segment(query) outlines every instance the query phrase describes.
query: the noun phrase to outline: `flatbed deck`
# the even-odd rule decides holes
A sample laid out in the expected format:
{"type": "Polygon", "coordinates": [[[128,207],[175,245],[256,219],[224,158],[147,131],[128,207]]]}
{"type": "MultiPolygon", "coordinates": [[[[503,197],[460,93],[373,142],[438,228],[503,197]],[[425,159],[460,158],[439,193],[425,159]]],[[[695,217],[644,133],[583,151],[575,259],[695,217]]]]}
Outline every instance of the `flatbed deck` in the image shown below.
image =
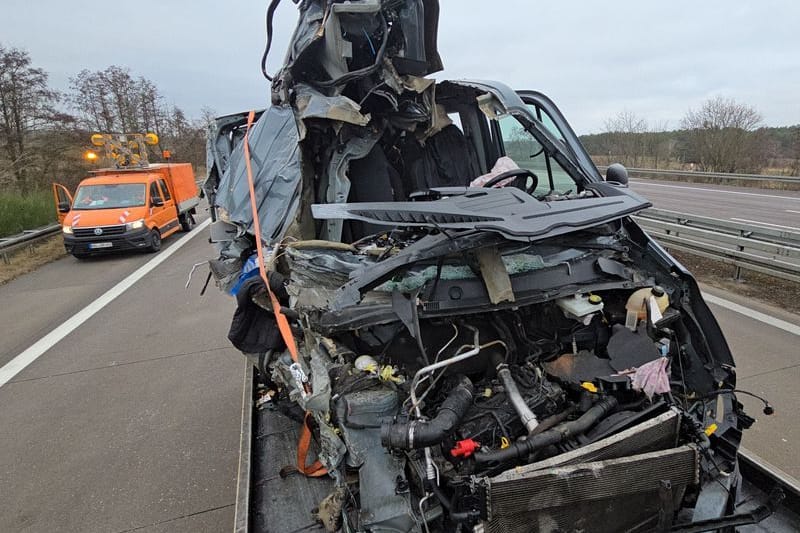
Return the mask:
{"type": "MultiPolygon", "coordinates": [[[[234,533],[294,533],[325,530],[314,516],[312,512],[333,487],[332,480],[325,478],[307,478],[295,473],[281,477],[281,469],[296,465],[296,449],[301,423],[267,406],[256,407],[255,370],[249,363],[245,369],[239,468],[234,533]]],[[[800,482],[748,451],[740,449],[739,462],[744,481],[742,488],[742,503],[737,512],[749,512],[763,504],[775,488],[781,488],[785,498],[775,512],[758,524],[737,527],[735,531],[743,533],[791,533],[800,531],[800,482]]]]}

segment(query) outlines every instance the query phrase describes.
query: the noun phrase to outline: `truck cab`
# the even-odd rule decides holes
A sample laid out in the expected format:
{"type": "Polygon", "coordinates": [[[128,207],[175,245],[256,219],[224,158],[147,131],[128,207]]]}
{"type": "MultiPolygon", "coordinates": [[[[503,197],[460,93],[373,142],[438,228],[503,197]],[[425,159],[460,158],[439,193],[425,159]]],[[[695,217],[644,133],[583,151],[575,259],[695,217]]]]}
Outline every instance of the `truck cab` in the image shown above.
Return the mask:
{"type": "Polygon", "coordinates": [[[194,224],[198,191],[190,163],[149,165],[145,168],[97,170],[80,183],[74,195],[62,184],[53,184],[54,198],[67,252],[79,259],[97,253],[137,250],[153,252],[160,250],[162,239],[181,230],[190,231],[194,224]]]}

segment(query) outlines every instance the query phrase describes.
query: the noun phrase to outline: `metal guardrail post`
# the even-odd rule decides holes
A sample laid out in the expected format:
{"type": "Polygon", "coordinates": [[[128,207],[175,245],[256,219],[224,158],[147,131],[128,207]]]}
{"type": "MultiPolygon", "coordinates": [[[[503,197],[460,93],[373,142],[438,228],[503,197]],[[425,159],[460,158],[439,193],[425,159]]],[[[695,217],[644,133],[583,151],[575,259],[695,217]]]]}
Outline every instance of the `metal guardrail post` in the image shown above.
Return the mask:
{"type": "MultiPolygon", "coordinates": [[[[734,271],[733,280],[739,282],[743,282],[742,270],[742,266],[738,265],[734,265],[734,271]]],[[[743,252],[745,247],[737,244],[737,251],[743,252]]],[[[740,237],[745,237],[745,230],[739,230],[740,237]]]]}

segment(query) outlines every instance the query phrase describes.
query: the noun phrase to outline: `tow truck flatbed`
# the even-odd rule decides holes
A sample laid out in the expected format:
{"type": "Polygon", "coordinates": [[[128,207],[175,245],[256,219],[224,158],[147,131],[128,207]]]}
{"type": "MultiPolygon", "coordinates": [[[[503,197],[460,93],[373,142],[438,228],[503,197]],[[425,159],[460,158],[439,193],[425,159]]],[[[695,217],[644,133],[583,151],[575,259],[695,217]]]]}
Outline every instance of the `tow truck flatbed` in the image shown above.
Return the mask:
{"type": "MultiPolygon", "coordinates": [[[[319,503],[332,490],[333,482],[327,478],[307,478],[297,473],[282,473],[282,469],[296,463],[296,450],[301,424],[277,410],[264,405],[256,407],[256,370],[248,362],[244,378],[240,451],[234,533],[297,533],[307,531],[325,531],[313,513],[319,503]]],[[[766,512],[762,506],[778,488],[785,498],[766,519],[757,524],[736,526],[734,530],[743,533],[791,533],[800,531],[800,482],[744,448],[739,449],[739,466],[743,478],[739,514],[766,512]]],[[[720,529],[673,529],[673,531],[714,531],[720,529]]]]}

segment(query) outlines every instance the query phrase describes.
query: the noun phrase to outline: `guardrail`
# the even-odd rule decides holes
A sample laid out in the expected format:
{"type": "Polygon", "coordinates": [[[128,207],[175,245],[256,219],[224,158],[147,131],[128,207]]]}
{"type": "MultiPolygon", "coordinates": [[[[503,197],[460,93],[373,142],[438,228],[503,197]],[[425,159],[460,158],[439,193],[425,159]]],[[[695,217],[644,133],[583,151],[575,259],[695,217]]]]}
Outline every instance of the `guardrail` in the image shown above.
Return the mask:
{"type": "MultiPolygon", "coordinates": [[[[750,174],[724,173],[718,173],[694,171],[687,171],[660,169],[627,168],[628,172],[632,177],[643,176],[672,177],[686,178],[699,177],[709,179],[750,181],[759,181],[763,182],[767,181],[787,183],[800,184],[800,176],[781,176],[750,174]]],[[[605,173],[607,166],[597,166],[601,173],[605,173]]]]}
{"type": "Polygon", "coordinates": [[[754,271],[792,281],[800,282],[800,232],[761,227],[724,220],[672,211],[652,208],[637,214],[634,218],[649,234],[666,247],[719,261],[734,266],[734,279],[741,279],[743,269],[754,271]]]}
{"type": "Polygon", "coordinates": [[[32,230],[27,230],[17,235],[10,237],[0,238],[0,253],[5,264],[10,264],[9,254],[18,249],[27,246],[31,246],[37,241],[59,232],[61,226],[58,224],[54,224],[32,230]]]}

